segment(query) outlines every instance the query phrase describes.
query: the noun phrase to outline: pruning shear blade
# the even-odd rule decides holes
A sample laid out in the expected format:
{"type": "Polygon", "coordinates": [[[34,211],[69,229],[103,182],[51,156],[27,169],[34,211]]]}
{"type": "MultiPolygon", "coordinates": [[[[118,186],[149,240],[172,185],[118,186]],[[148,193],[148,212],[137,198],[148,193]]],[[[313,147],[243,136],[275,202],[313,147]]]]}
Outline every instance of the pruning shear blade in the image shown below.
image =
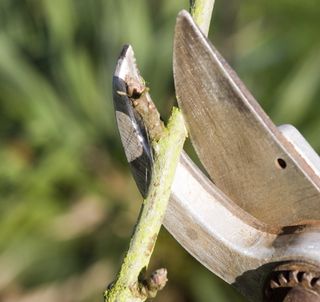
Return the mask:
{"type": "Polygon", "coordinates": [[[193,145],[202,163],[215,184],[236,203],[244,210],[263,222],[275,226],[282,226],[296,224],[303,221],[320,219],[320,181],[318,176],[306,161],[287,140],[268,117],[235,73],[210,42],[201,32],[187,11],[182,11],[178,16],[175,30],[173,62],[175,86],[179,105],[184,115],[193,145]]]}

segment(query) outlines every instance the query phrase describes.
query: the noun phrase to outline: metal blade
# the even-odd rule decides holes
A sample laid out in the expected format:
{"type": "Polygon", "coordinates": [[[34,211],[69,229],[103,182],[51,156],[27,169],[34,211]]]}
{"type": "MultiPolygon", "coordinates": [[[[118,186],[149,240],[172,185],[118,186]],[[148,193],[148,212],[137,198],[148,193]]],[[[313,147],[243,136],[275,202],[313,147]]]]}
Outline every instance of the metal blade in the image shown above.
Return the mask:
{"type": "Polygon", "coordinates": [[[203,265],[215,274],[238,289],[250,301],[264,301],[263,296],[266,278],[279,262],[296,261],[303,261],[320,265],[320,231],[319,224],[288,227],[281,230],[273,229],[261,223],[240,208],[229,199],[214,185],[210,182],[184,153],[177,168],[171,195],[164,222],[165,227],[184,248],[203,265]]]}
{"type": "Polygon", "coordinates": [[[134,109],[132,105],[132,101],[129,97],[127,84],[129,80],[134,81],[139,85],[141,80],[138,68],[137,68],[133,51],[131,46],[125,45],[123,49],[117,63],[116,69],[113,78],[113,96],[116,119],[120,136],[127,160],[130,165],[133,176],[141,194],[144,198],[147,196],[152,174],[152,167],[153,163],[152,150],[150,146],[146,130],[142,120],[138,114],[134,109]]]}
{"type": "Polygon", "coordinates": [[[308,164],[285,138],[268,117],[231,68],[201,32],[187,11],[183,11],[178,16],[175,30],[173,63],[176,92],[179,105],[185,117],[192,142],[201,161],[216,185],[244,210],[265,223],[281,226],[293,224],[307,220],[320,220],[320,182],[319,178],[308,164]]]}

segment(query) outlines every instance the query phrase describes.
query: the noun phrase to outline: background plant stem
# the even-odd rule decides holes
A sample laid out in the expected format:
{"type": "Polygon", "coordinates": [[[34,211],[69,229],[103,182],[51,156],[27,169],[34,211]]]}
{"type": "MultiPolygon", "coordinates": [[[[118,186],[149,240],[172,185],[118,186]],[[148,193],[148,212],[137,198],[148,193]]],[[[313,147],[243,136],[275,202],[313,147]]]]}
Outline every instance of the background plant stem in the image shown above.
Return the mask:
{"type": "Polygon", "coordinates": [[[194,19],[194,20],[200,28],[205,35],[208,36],[211,20],[215,0],[190,0],[190,12],[194,19]]]}

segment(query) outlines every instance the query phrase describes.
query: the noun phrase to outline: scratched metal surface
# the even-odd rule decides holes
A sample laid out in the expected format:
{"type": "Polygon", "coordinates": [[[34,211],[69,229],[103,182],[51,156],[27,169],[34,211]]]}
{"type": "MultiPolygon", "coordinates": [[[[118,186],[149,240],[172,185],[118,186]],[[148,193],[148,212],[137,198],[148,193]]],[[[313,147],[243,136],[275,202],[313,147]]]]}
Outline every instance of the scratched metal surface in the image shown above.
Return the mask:
{"type": "Polygon", "coordinates": [[[234,72],[206,38],[201,33],[187,12],[183,10],[178,17],[175,31],[174,46],[174,75],[176,91],[178,102],[186,119],[192,142],[201,161],[214,182],[223,192],[243,209],[260,220],[271,225],[285,226],[307,220],[320,220],[320,197],[319,192],[320,182],[318,177],[308,163],[285,138],[263,111],[259,105],[234,72]]]}
{"type": "Polygon", "coordinates": [[[153,160],[151,147],[149,143],[148,136],[142,120],[132,107],[131,101],[127,94],[127,86],[126,82],[129,75],[139,80],[140,78],[139,72],[136,66],[135,59],[131,46],[126,45],[123,49],[118,61],[113,78],[113,97],[116,119],[120,136],[127,160],[130,165],[131,170],[138,187],[143,197],[147,196],[148,191],[152,175],[152,170],[153,160]]]}
{"type": "Polygon", "coordinates": [[[294,260],[312,263],[320,267],[320,224],[315,224],[279,229],[273,229],[260,222],[245,212],[230,200],[226,195],[207,179],[204,175],[185,154],[183,154],[177,169],[170,200],[164,221],[164,225],[177,241],[195,258],[212,272],[239,290],[251,302],[263,301],[263,290],[266,279],[274,267],[283,262],[294,260]]]}

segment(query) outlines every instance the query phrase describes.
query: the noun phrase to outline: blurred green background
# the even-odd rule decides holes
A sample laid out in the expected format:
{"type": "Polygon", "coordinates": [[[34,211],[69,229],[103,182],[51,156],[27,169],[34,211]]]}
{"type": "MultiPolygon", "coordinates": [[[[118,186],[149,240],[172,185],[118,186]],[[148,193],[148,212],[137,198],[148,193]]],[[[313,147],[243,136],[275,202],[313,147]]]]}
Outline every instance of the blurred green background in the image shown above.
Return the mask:
{"type": "MultiPolygon", "coordinates": [[[[128,168],[115,124],[111,94],[111,80],[117,57],[124,43],[132,43],[142,73],[151,89],[151,93],[163,116],[167,118],[174,101],[174,94],[171,65],[173,32],[176,14],[183,8],[188,8],[189,1],[185,0],[11,0],[0,0],[0,265],[0,302],[55,301],[102,301],[102,292],[115,275],[127,246],[139,209],[141,200],[128,168]]],[[[216,46],[227,59],[277,124],[291,123],[298,127],[316,149],[320,151],[320,108],[319,103],[320,85],[320,6],[317,0],[263,0],[225,1],[217,0],[210,35],[216,46]]],[[[166,231],[162,229],[152,261],[151,267],[166,266],[169,271],[169,284],[154,301],[198,302],[215,301],[244,301],[239,295],[195,261],[176,243],[166,231]]]]}

